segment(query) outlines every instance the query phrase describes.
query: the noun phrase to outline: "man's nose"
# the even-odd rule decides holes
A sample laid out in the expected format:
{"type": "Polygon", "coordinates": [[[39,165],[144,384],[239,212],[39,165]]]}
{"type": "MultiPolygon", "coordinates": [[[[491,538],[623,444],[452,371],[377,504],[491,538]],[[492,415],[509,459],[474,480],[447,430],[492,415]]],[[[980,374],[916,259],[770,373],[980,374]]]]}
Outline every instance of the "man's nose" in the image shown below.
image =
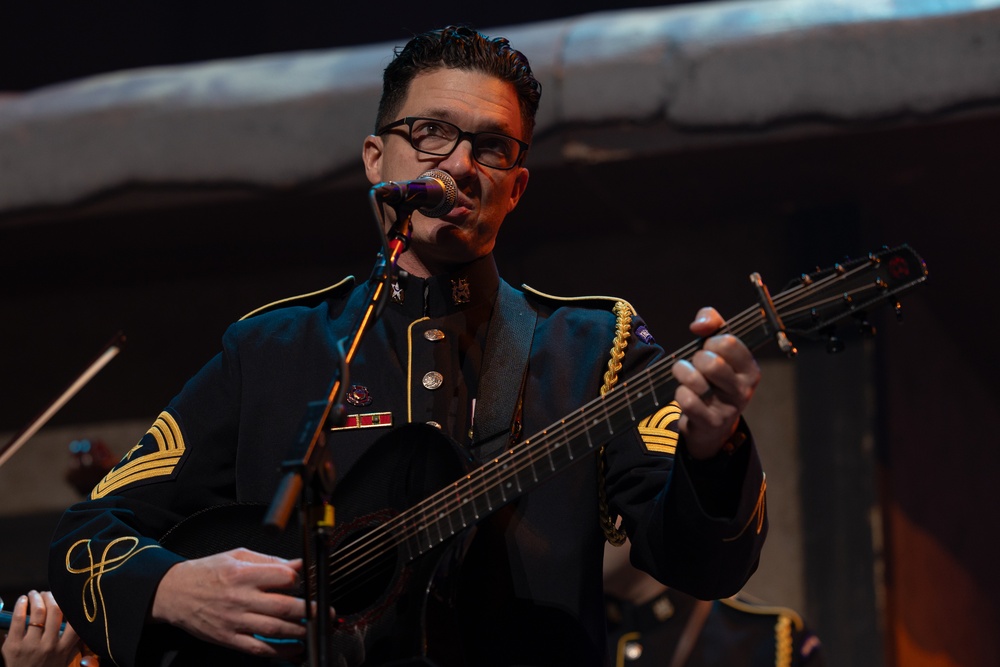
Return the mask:
{"type": "Polygon", "coordinates": [[[442,161],[439,166],[442,169],[457,178],[475,171],[476,163],[473,156],[472,141],[471,137],[463,137],[459,141],[454,150],[446,157],[442,161]]]}

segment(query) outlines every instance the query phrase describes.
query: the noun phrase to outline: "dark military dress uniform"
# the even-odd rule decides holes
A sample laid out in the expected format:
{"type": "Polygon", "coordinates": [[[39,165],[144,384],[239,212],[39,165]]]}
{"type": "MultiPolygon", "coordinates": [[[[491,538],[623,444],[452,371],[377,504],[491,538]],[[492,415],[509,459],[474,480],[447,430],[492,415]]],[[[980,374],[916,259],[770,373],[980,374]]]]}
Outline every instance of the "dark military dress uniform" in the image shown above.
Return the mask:
{"type": "MultiPolygon", "coordinates": [[[[275,492],[280,468],[308,403],[325,398],[338,367],[338,342],[347,336],[366,301],[366,290],[346,285],[323,294],[315,305],[285,304],[234,323],[224,335],[223,350],[183,387],[140,441],[94,490],[89,500],[69,508],[57,530],[51,554],[50,580],[67,617],[89,645],[116,665],[153,664],[145,657],[161,639],[162,628],[145,624],[160,577],[184,557],[159,542],[174,525],[205,508],[235,503],[269,504],[275,492]]],[[[363,456],[402,424],[421,423],[455,441],[458,463],[464,455],[474,466],[492,459],[507,442],[477,432],[477,405],[485,345],[500,281],[491,255],[450,274],[422,280],[409,276],[393,288],[392,300],[360,346],[350,368],[347,424],[330,432],[327,445],[335,462],[338,490],[409,487],[438,467],[425,462],[423,444],[398,443],[378,456],[363,456]],[[398,458],[408,460],[403,474],[379,472],[398,458]]],[[[603,665],[607,657],[602,586],[602,541],[597,496],[599,477],[593,454],[582,457],[525,495],[513,499],[480,524],[464,552],[464,565],[444,586],[460,611],[453,621],[463,647],[461,661],[471,665],[603,665]]],[[[620,515],[632,541],[634,562],[671,585],[704,597],[724,597],[739,589],[755,568],[766,530],[763,474],[752,440],[723,460],[671,469],[661,443],[650,446],[629,426],[607,445],[604,481],[612,511],[620,515]],[[722,519],[696,495],[727,476],[737,492],[722,500],[727,515],[722,519]]],[[[518,422],[530,453],[533,436],[597,396],[618,326],[609,301],[564,302],[529,293],[525,301],[536,315],[525,372],[521,377],[518,422]]],[[[624,378],[666,356],[634,316],[620,375],[624,378]]],[[[677,437],[668,427],[677,417],[662,416],[644,426],[650,442],[677,437]]]]}
{"type": "Polygon", "coordinates": [[[714,601],[701,601],[674,590],[667,590],[645,604],[639,605],[609,597],[607,603],[609,642],[615,654],[614,667],[824,667],[825,661],[819,641],[793,609],[753,602],[740,596],[714,601]]]}

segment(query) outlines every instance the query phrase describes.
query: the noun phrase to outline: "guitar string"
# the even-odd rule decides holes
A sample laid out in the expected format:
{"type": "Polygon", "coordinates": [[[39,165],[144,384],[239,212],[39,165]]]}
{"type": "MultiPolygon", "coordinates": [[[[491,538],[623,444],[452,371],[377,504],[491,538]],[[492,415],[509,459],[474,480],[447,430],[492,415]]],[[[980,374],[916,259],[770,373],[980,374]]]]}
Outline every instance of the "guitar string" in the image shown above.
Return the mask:
{"type": "MultiPolygon", "coordinates": [[[[470,506],[476,520],[480,513],[474,499],[494,486],[486,480],[491,477],[500,478],[500,467],[509,457],[520,460],[522,452],[528,460],[526,464],[515,466],[506,477],[516,476],[528,469],[532,469],[532,484],[537,476],[537,465],[540,460],[552,458],[553,450],[563,446],[562,441],[550,435],[547,428],[537,436],[505,452],[464,477],[420,502],[418,506],[395,516],[357,540],[346,545],[331,556],[339,563],[332,575],[351,574],[355,562],[346,557],[364,558],[381,546],[380,541],[389,538],[386,548],[392,548],[421,532],[424,528],[411,519],[421,512],[426,516],[432,512],[440,518],[442,514],[451,517],[457,511],[460,517],[458,523],[463,528],[469,525],[462,507],[470,506]],[[404,529],[402,535],[394,529],[400,523],[404,529]],[[454,505],[451,496],[459,499],[454,505]],[[550,440],[554,441],[554,446],[549,445],[550,440]]],[[[699,348],[695,342],[659,362],[638,378],[630,381],[629,385],[647,383],[652,386],[657,384],[657,372],[677,358],[685,358],[699,348]]],[[[573,431],[579,421],[590,420],[588,404],[566,419],[561,430],[573,431]]],[[[622,393],[611,392],[605,405],[621,402],[622,393]]],[[[740,317],[736,317],[734,330],[738,332],[740,317]]],[[[673,372],[668,370],[665,377],[669,380],[673,372]]],[[[492,504],[487,494],[487,502],[492,504]]]]}
{"type": "MultiPolygon", "coordinates": [[[[427,524],[437,524],[441,542],[445,539],[441,525],[441,519],[442,515],[448,516],[450,531],[448,537],[455,532],[450,516],[457,509],[461,518],[459,522],[463,529],[468,525],[461,510],[461,505],[467,504],[469,500],[462,500],[456,505],[449,507],[449,501],[442,496],[451,495],[454,489],[460,488],[462,480],[459,481],[425,499],[413,508],[399,515],[385,525],[383,533],[387,533],[396,524],[402,524],[407,532],[402,535],[394,533],[392,536],[397,538],[394,544],[386,545],[391,548],[421,533],[428,534],[427,524]],[[410,520],[417,515],[423,512],[424,522],[410,520]],[[428,522],[426,519],[433,511],[434,516],[428,522]],[[446,505],[441,506],[442,500],[446,505]]],[[[502,471],[501,457],[512,458],[516,455],[520,459],[520,452],[513,449],[486,464],[472,474],[468,475],[465,479],[473,497],[483,491],[474,491],[477,481],[480,488],[485,490],[487,486],[486,479],[491,476],[496,476],[498,481],[515,479],[520,483],[519,476],[525,470],[531,467],[533,474],[533,483],[538,483],[535,467],[535,460],[540,457],[533,455],[536,451],[550,458],[552,450],[564,446],[569,450],[571,440],[579,435],[579,431],[564,438],[565,442],[557,441],[554,447],[545,447],[545,442],[538,443],[539,439],[543,438],[547,435],[544,430],[538,438],[534,439],[534,446],[529,450],[532,454],[527,464],[513,467],[510,471],[502,471]],[[500,467],[496,472],[492,469],[500,467]],[[506,477],[499,477],[502,473],[506,477]]],[[[774,299],[775,303],[785,304],[794,302],[800,298],[797,293],[805,290],[796,289],[802,285],[782,293],[774,299]]],[[[732,320],[730,330],[737,335],[741,335],[742,322],[747,314],[755,312],[759,315],[759,309],[754,306],[732,320]]],[[[371,539],[379,537],[372,534],[378,531],[373,531],[355,543],[351,543],[344,548],[352,548],[356,554],[366,541],[370,543],[369,549],[376,546],[371,539]]],[[[822,282],[840,282],[848,274],[840,275],[834,274],[827,279],[815,282],[808,291],[812,296],[822,286],[822,282]]],[[[677,358],[686,358],[692,347],[696,352],[700,343],[696,342],[687,346],[688,350],[682,349],[656,366],[677,358]]],[[[575,420],[568,419],[562,423],[571,431],[575,420]]],[[[844,292],[842,291],[835,297],[831,297],[827,302],[844,299],[844,292]]],[[[641,377],[653,384],[653,377],[658,373],[647,373],[648,377],[641,377]]],[[[519,483],[518,495],[522,494],[524,486],[519,483]]],[[[581,409],[578,413],[588,412],[589,405],[581,409]]],[[[616,401],[607,401],[604,406],[607,413],[608,405],[616,401]]],[[[342,558],[342,551],[338,551],[334,557],[342,558]]],[[[422,545],[418,545],[418,553],[423,553],[422,545]]],[[[758,325],[754,325],[745,330],[750,331],[758,325]]],[[[531,440],[522,443],[527,447],[531,440]]],[[[433,546],[428,539],[428,549],[433,546]]],[[[491,482],[488,488],[496,488],[491,482]]],[[[506,498],[501,498],[502,503],[506,502],[506,498]]],[[[489,503],[490,499],[487,493],[486,498],[489,503]]],[[[618,397],[626,398],[623,393],[618,397]]],[[[649,371],[653,371],[654,367],[650,367],[649,371]]],[[[668,378],[672,373],[666,373],[668,378]]],[[[458,494],[461,499],[463,494],[458,494]]],[[[493,511],[491,506],[488,511],[493,511]]],[[[637,382],[633,379],[632,384],[637,382]]]]}
{"type": "MultiPolygon", "coordinates": [[[[330,580],[342,579],[367,564],[370,554],[388,551],[422,534],[430,536],[428,525],[437,525],[440,542],[457,533],[452,518],[457,513],[461,530],[473,522],[466,521],[463,506],[472,505],[475,520],[480,518],[475,499],[484,496],[488,504],[487,513],[494,511],[488,490],[498,488],[496,482],[517,483],[515,498],[547,478],[545,473],[539,478],[536,465],[540,459],[549,459],[551,474],[559,468],[552,468],[552,454],[564,446],[571,459],[578,458],[571,453],[571,442],[591,430],[584,422],[593,423],[592,415],[600,405],[607,421],[611,414],[634,402],[627,391],[615,391],[588,403],[568,417],[479,467],[459,480],[436,492],[357,539],[336,550],[329,558],[336,562],[330,580]],[[533,479],[527,484],[521,484],[520,474],[530,469],[533,479]],[[567,433],[561,437],[548,433],[552,429],[567,433]],[[442,528],[442,522],[446,517],[449,527],[447,531],[442,528]],[[507,459],[514,459],[514,465],[508,465],[507,459]]],[[[695,340],[650,367],[621,387],[648,386],[655,397],[657,386],[662,393],[673,379],[672,364],[679,359],[689,359],[701,346],[701,341],[695,340]]],[[[858,267],[816,279],[809,285],[800,283],[772,298],[775,308],[784,311],[807,296],[814,297],[834,283],[840,283],[871,266],[870,262],[858,260],[858,267]]],[[[740,338],[760,326],[761,307],[754,305],[733,318],[725,328],[740,338]]],[[[837,294],[820,301],[813,299],[808,307],[781,313],[786,318],[816,308],[818,303],[827,304],[845,300],[852,292],[841,289],[837,294]]],[[[427,550],[418,539],[416,556],[435,546],[428,536],[427,550]]],[[[507,501],[501,485],[499,507],[507,501]]],[[[854,291],[858,292],[877,287],[874,283],[854,291]]],[[[597,447],[592,442],[583,456],[597,447]]]]}
{"type": "MultiPolygon", "coordinates": [[[[533,474],[533,483],[538,483],[535,462],[539,457],[534,452],[543,454],[542,458],[551,458],[552,450],[564,446],[569,450],[571,441],[581,433],[578,429],[573,435],[568,435],[561,441],[557,441],[553,447],[547,447],[544,439],[548,434],[544,431],[536,438],[522,443],[527,447],[533,442],[529,450],[532,454],[525,465],[515,466],[511,470],[503,471],[502,458],[520,458],[521,452],[514,448],[506,452],[457,482],[425,499],[416,506],[398,515],[385,524],[381,532],[396,539],[386,547],[392,548],[410,539],[414,535],[429,534],[427,524],[437,524],[441,541],[445,539],[441,525],[442,515],[447,516],[451,534],[456,533],[450,515],[458,510],[462,528],[469,525],[460,506],[469,503],[468,497],[458,494],[459,498],[467,497],[449,508],[450,501],[442,496],[451,496],[453,491],[461,487],[464,479],[472,497],[485,493],[488,504],[491,500],[485,490],[489,488],[496,488],[492,482],[487,486],[487,477],[496,476],[498,481],[515,479],[519,482],[520,473],[531,467],[533,474]],[[405,532],[401,535],[394,531],[389,535],[396,524],[402,524],[405,532]],[[423,514],[424,521],[412,521],[419,513],[423,514]],[[425,520],[433,513],[430,521],[425,520]],[[475,490],[477,483],[481,490],[475,490]]],[[[366,553],[358,550],[366,547],[370,552],[377,545],[373,540],[379,538],[376,530],[349,544],[333,555],[338,559],[343,558],[343,550],[349,548],[363,557],[366,553]]],[[[755,321],[759,318],[759,308],[752,307],[732,320],[729,329],[736,335],[742,335],[744,327],[743,321],[752,313],[750,320],[755,321]]],[[[675,353],[670,357],[647,369],[647,371],[657,370],[664,364],[678,358],[685,358],[699,348],[700,343],[696,341],[675,353]]],[[[801,298],[798,293],[803,291],[800,285],[783,293],[774,299],[776,305],[795,302],[801,298]]],[[[808,291],[812,296],[826,282],[841,282],[848,274],[841,275],[835,274],[827,278],[813,283],[808,291]]],[[[571,431],[580,418],[581,413],[591,412],[586,408],[593,407],[589,404],[576,413],[576,419],[569,418],[562,423],[563,430],[571,431]]],[[[652,385],[657,372],[648,372],[637,378],[648,381],[652,385]]],[[[844,299],[844,292],[842,291],[835,297],[831,297],[827,302],[844,299]]],[[[605,402],[605,413],[615,401],[610,400],[605,402]]],[[[623,391],[615,398],[623,399],[627,399],[623,391]]],[[[522,494],[524,486],[519,483],[518,495],[522,494]]],[[[744,331],[750,331],[757,327],[755,323],[744,331]]],[[[423,552],[423,546],[418,544],[418,554],[423,552]]],[[[338,561],[350,566],[351,561],[338,561]]],[[[669,379],[673,372],[663,374],[669,379]]],[[[507,499],[501,497],[501,503],[505,503],[507,499]]],[[[428,549],[433,546],[429,538],[428,549]]],[[[630,384],[637,384],[635,378],[630,384]]]]}

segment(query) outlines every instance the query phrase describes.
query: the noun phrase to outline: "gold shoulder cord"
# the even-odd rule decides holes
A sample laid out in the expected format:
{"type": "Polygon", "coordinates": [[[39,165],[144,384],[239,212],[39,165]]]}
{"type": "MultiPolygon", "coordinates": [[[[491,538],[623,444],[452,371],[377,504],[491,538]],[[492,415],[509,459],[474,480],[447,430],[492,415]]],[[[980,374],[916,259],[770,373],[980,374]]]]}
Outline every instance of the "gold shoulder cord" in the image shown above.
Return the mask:
{"type": "MultiPolygon", "coordinates": [[[[618,372],[621,368],[630,333],[631,321],[631,307],[625,301],[618,301],[613,308],[617,318],[614,342],[610,352],[611,357],[608,363],[608,369],[603,376],[604,382],[600,390],[600,395],[604,396],[613,388],[618,379],[618,372]]],[[[608,542],[615,546],[622,546],[626,539],[626,533],[615,526],[615,520],[611,517],[607,501],[605,475],[605,453],[606,445],[601,445],[597,458],[598,474],[598,495],[601,526],[608,542]]]]}
{"type": "Polygon", "coordinates": [[[776,645],[776,667],[790,667],[792,663],[792,656],[793,642],[791,628],[792,623],[790,618],[781,613],[775,627],[776,645]]]}

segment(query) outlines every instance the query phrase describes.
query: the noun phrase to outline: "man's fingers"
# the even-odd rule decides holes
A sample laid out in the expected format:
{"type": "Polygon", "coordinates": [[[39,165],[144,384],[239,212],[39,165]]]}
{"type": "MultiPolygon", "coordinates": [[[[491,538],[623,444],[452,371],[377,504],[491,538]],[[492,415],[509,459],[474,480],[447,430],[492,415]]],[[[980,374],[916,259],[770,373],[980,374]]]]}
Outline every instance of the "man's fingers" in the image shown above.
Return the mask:
{"type": "Polygon", "coordinates": [[[712,335],[725,325],[725,321],[715,309],[710,307],[702,307],[697,313],[695,318],[689,326],[690,331],[696,335],[704,337],[712,335]]]}
{"type": "Polygon", "coordinates": [[[240,630],[244,634],[279,640],[292,639],[304,639],[307,633],[304,616],[290,618],[279,617],[266,613],[250,613],[244,614],[240,630]]]}
{"type": "MultiPolygon", "coordinates": [[[[218,570],[231,586],[250,585],[260,590],[294,590],[300,585],[301,559],[290,560],[241,548],[213,556],[207,558],[213,559],[218,558],[222,565],[227,563],[233,567],[218,570]]],[[[212,568],[217,568],[213,563],[212,568]]]]}
{"type": "Polygon", "coordinates": [[[720,355],[737,372],[755,372],[757,365],[753,354],[739,338],[730,334],[722,334],[706,339],[702,350],[720,355]]]}
{"type": "Polygon", "coordinates": [[[63,616],[51,592],[45,590],[41,595],[45,611],[45,628],[46,632],[59,632],[61,628],[63,616]]]}
{"type": "Polygon", "coordinates": [[[277,556],[254,551],[241,547],[223,553],[233,558],[250,563],[269,564],[277,564],[286,565],[297,569],[301,569],[301,559],[287,559],[277,556]]]}
{"type": "Polygon", "coordinates": [[[673,372],[675,377],[682,386],[690,391],[695,397],[708,396],[712,393],[712,387],[708,380],[694,365],[692,361],[684,360],[680,360],[673,365],[673,372]]]}
{"type": "Polygon", "coordinates": [[[29,626],[44,628],[47,615],[46,612],[45,602],[42,596],[38,591],[33,590],[28,593],[29,613],[29,626]]]}

